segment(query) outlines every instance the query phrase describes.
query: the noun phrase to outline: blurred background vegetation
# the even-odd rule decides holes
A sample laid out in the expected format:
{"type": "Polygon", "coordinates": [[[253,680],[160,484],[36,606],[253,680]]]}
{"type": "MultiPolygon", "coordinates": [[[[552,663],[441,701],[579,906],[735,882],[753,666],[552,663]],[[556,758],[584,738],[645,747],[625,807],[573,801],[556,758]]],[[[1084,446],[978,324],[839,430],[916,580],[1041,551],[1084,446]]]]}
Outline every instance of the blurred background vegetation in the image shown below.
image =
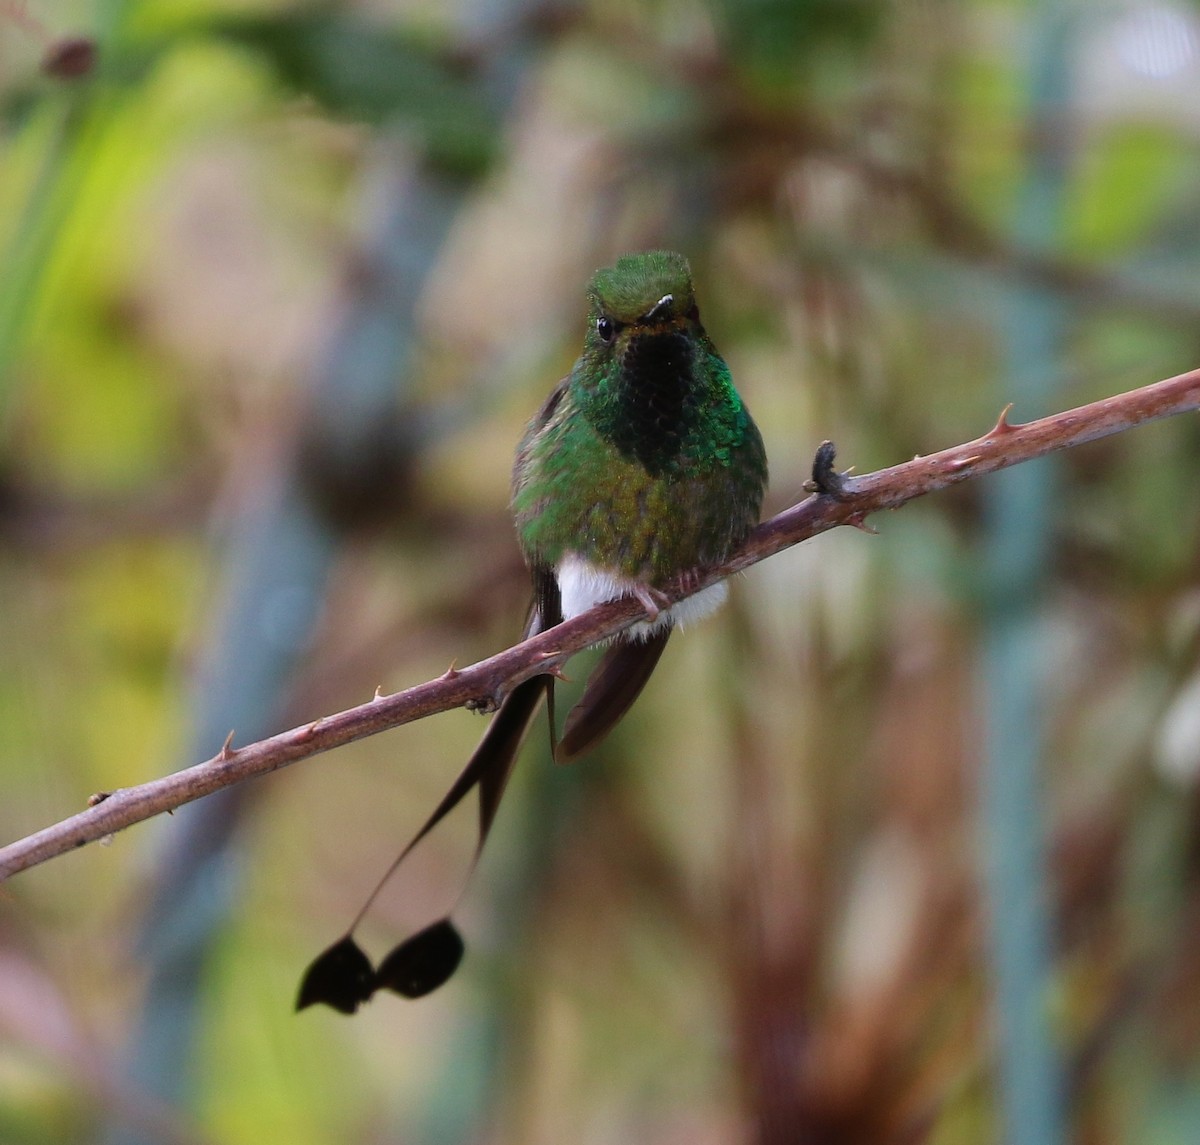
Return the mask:
{"type": "MultiPolygon", "coordinates": [[[[862,472],[982,434],[1008,400],[1022,421],[1200,365],[1200,6],[1180,0],[548,0],[375,0],[325,4],[254,0],[6,0],[0,22],[0,839],[12,840],[80,808],[89,792],[137,783],[214,754],[231,727],[241,743],[492,653],[518,636],[528,586],[506,510],[510,456],[525,422],[577,353],[587,274],[625,250],[667,245],[691,256],[705,318],[764,434],[772,464],[771,512],[796,500],[822,437],[862,472]]],[[[476,716],[454,712],[307,763],[24,874],[0,891],[0,1139],[8,1145],[85,1142],[496,1143],[1189,1143],[1200,1140],[1200,425],[1188,416],[913,504],[865,533],[830,534],[750,570],[721,616],[674,641],[645,697],[601,752],[569,769],[551,767],[540,733],[529,746],[460,919],[470,954],[453,983],[418,1004],[382,997],[353,1019],[291,1008],[300,971],[344,927],[383,866],[432,807],[483,729],[476,716]]],[[[375,955],[448,908],[471,851],[471,814],[458,815],[430,841],[361,934],[375,955]]]]}

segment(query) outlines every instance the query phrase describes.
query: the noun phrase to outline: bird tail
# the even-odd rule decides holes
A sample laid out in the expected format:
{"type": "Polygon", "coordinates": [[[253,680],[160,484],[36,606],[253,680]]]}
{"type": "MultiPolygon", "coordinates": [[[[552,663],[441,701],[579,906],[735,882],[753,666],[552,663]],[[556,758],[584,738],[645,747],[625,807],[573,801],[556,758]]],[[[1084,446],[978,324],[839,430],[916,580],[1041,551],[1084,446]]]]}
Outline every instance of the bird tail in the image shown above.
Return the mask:
{"type": "Polygon", "coordinates": [[[644,640],[620,641],[609,647],[587,681],[583,695],[567,716],[563,733],[554,756],[560,762],[570,762],[596,746],[625,714],[640,694],[662,655],[672,628],[667,625],[644,640]]]}
{"type": "Polygon", "coordinates": [[[344,936],[320,954],[303,974],[296,1006],[300,1010],[319,1002],[350,1015],[379,989],[391,989],[408,997],[418,997],[438,987],[454,973],[464,952],[461,938],[447,916],[394,947],[376,970],[352,937],[355,929],[383,888],[412,850],[478,785],[479,791],[479,830],[475,851],[463,885],[464,890],[479,860],[519,750],[543,695],[551,692],[553,677],[541,674],[518,685],[504,699],[467,764],[437,807],[379,880],[344,936]]]}
{"type": "Polygon", "coordinates": [[[478,785],[479,791],[479,826],[477,843],[467,879],[477,862],[494,821],[497,810],[520,749],[543,695],[552,688],[552,676],[538,675],[517,685],[504,699],[492,719],[483,737],[456,780],[420,829],[395,859],[360,912],[356,925],[380,890],[416,845],[478,785]]]}

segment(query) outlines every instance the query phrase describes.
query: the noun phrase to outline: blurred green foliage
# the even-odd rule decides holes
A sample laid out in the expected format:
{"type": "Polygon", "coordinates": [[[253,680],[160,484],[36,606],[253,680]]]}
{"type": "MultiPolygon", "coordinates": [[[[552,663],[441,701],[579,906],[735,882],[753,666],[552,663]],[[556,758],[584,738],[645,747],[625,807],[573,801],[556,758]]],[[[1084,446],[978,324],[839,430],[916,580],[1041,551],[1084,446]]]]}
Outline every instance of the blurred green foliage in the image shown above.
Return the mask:
{"type": "Polygon", "coordinates": [[[480,174],[496,147],[499,126],[483,92],[474,88],[467,58],[455,69],[453,58],[439,58],[436,48],[398,30],[345,12],[331,11],[286,11],[258,18],[242,18],[212,22],[200,34],[243,46],[258,63],[267,65],[284,88],[312,99],[324,113],[378,125],[398,120],[416,136],[424,152],[437,166],[460,175],[480,174]]]}

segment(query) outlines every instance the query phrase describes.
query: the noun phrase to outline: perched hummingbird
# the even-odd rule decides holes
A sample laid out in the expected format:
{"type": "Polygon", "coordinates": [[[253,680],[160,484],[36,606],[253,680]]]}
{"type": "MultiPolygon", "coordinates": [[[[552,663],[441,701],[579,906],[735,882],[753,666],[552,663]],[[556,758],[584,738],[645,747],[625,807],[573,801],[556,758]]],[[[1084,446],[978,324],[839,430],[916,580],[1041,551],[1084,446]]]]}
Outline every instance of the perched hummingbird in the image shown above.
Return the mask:
{"type": "MultiPolygon", "coordinates": [[[[530,423],[518,448],[512,478],[512,501],[520,545],[533,575],[534,597],[526,627],[527,638],[609,599],[631,594],[645,605],[648,617],[612,641],[569,715],[554,751],[558,760],[571,760],[597,744],[630,708],[656,666],[674,626],[706,616],[724,601],[727,586],[717,583],[668,608],[657,592],[691,573],[727,558],[758,523],[768,467],[761,436],[700,320],[687,260],[674,252],[655,251],[627,256],[595,274],[588,288],[588,323],[582,355],[530,423]]],[[[374,896],[413,847],[477,784],[480,791],[480,828],[472,869],[479,858],[516,756],[543,696],[550,702],[553,744],[553,676],[540,674],[516,686],[502,702],[478,747],[445,798],[391,867],[343,939],[320,955],[303,978],[297,1009],[321,1001],[349,1014],[381,987],[415,998],[438,987],[454,972],[464,950],[448,916],[401,944],[375,970],[351,936],[374,896]]]]}

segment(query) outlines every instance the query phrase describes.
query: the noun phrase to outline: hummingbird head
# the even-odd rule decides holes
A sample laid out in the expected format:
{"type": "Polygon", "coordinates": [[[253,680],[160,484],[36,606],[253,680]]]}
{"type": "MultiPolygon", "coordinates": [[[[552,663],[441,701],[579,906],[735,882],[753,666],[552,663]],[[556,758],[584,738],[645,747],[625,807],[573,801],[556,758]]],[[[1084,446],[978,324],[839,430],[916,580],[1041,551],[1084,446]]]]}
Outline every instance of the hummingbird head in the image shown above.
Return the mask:
{"type": "Polygon", "coordinates": [[[688,263],[684,256],[664,250],[626,256],[594,275],[588,288],[589,324],[583,354],[574,373],[576,398],[590,421],[622,455],[636,460],[652,474],[674,472],[681,463],[686,445],[696,442],[707,414],[703,395],[709,391],[715,351],[701,326],[688,263]]]}
{"type": "Polygon", "coordinates": [[[665,251],[651,251],[622,257],[613,266],[597,271],[588,287],[589,323],[585,347],[588,352],[602,358],[623,360],[634,342],[659,336],[687,337],[699,333],[699,318],[688,262],[681,254],[665,251]]]}

